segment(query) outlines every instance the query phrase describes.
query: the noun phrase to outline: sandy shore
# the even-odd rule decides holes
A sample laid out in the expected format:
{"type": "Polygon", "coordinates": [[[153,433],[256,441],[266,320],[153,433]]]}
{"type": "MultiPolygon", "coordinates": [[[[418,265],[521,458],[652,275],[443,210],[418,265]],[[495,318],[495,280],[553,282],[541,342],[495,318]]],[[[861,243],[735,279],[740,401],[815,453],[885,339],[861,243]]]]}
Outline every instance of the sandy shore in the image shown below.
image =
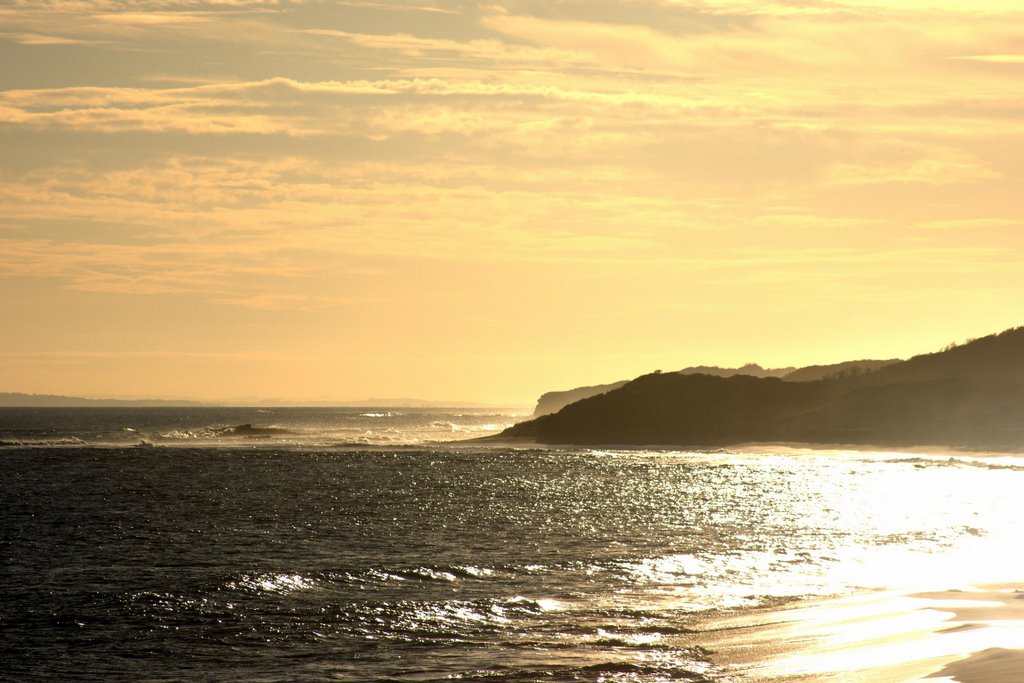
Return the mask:
{"type": "Polygon", "coordinates": [[[816,603],[799,603],[792,607],[710,622],[699,641],[714,653],[714,659],[739,681],[803,683],[900,683],[925,680],[934,683],[1021,683],[1024,679],[1024,582],[960,587],[938,592],[904,593],[889,592],[816,603]]]}

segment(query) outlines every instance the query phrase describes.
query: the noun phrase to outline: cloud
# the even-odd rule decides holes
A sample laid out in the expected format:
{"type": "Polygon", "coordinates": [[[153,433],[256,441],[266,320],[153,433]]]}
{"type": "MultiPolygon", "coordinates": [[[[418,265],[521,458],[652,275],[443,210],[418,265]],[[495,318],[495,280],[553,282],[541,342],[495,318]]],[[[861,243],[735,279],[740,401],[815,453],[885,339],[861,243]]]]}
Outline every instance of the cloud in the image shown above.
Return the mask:
{"type": "Polygon", "coordinates": [[[331,29],[300,29],[301,33],[313,36],[342,39],[364,48],[397,52],[402,56],[420,59],[430,58],[454,62],[461,59],[483,60],[504,70],[517,65],[543,65],[563,67],[577,63],[587,63],[579,55],[571,51],[554,49],[546,49],[508,43],[497,39],[482,39],[458,40],[442,38],[424,38],[409,34],[373,34],[349,32],[331,29]]]}
{"type": "MultiPolygon", "coordinates": [[[[754,8],[758,3],[637,3],[635,23],[568,19],[553,11],[541,17],[514,3],[461,12],[459,24],[439,24],[422,35],[341,30],[329,22],[315,28],[298,28],[301,4],[208,6],[195,2],[171,3],[143,13],[135,4],[88,25],[144,21],[165,40],[162,50],[175,45],[210,45],[246,35],[251,43],[233,48],[256,57],[269,48],[291,57],[284,63],[344,60],[347,69],[378,76],[332,80],[276,75],[175,88],[66,88],[9,90],[0,94],[0,121],[33,129],[306,137],[343,134],[378,141],[397,135],[439,136],[448,134],[486,140],[484,148],[589,155],[601,147],[621,148],[629,137],[641,142],[686,127],[770,126],[812,130],[862,128],[958,133],[987,114],[979,109],[1012,106],[1011,74],[993,68],[963,83],[957,101],[980,103],[969,115],[953,106],[946,83],[973,59],[954,56],[1012,47],[1013,33],[1002,16],[986,14],[953,17],[874,11],[853,17],[841,4],[808,1],[768,3],[767,7],[821,10],[821,14],[783,18],[771,14],[736,23],[714,23],[684,35],[660,29],[657,18],[671,11],[699,16],[713,7],[754,8]],[[275,9],[237,32],[232,11],[275,9]],[[201,41],[174,33],[179,23],[204,31],[201,41]],[[925,120],[913,113],[931,107],[931,115],[925,120]]],[[[59,3],[51,7],[95,14],[110,3],[59,3]]],[[[87,31],[64,39],[86,40],[87,31]]]]}
{"type": "Polygon", "coordinates": [[[338,81],[301,81],[279,77],[266,80],[164,88],[84,87],[0,91],[0,123],[34,129],[65,129],[111,133],[137,131],[205,135],[271,135],[299,137],[341,135],[381,140],[397,134],[487,136],[491,146],[542,151],[575,146],[581,150],[600,145],[626,145],[696,127],[725,129],[768,123],[780,128],[816,128],[849,125],[917,128],[950,129],[959,118],[970,122],[1015,105],[1005,96],[985,94],[965,110],[960,95],[955,101],[890,98],[890,102],[844,102],[821,90],[801,91],[789,99],[755,91],[726,89],[698,84],[686,89],[591,88],[584,82],[562,85],[416,78],[338,81]],[[923,124],[919,114],[927,106],[932,110],[923,124]]]}
{"type": "Polygon", "coordinates": [[[0,37],[4,37],[23,45],[41,46],[50,45],[95,45],[102,44],[102,41],[97,41],[87,40],[56,35],[50,35],[35,33],[0,33],[0,37]]]}
{"type": "Polygon", "coordinates": [[[646,68],[675,70],[695,65],[685,39],[678,39],[645,26],[547,19],[526,15],[514,15],[504,12],[498,12],[482,18],[481,24],[491,30],[532,44],[569,52],[592,64],[603,64],[612,69],[629,69],[646,68]]]}
{"type": "Polygon", "coordinates": [[[353,0],[351,1],[341,1],[338,4],[350,7],[361,8],[366,8],[391,12],[406,12],[446,14],[457,14],[460,9],[449,7],[442,7],[438,5],[430,5],[414,4],[406,2],[387,2],[359,1],[353,0]]]}
{"type": "Polygon", "coordinates": [[[203,85],[187,88],[169,88],[81,87],[29,90],[9,90],[0,92],[0,122],[35,127],[56,127],[107,132],[130,131],[146,131],[155,132],[178,131],[200,134],[278,134],[303,135],[315,133],[320,129],[311,126],[309,117],[297,117],[284,112],[267,111],[272,98],[263,105],[245,97],[245,91],[259,89],[273,81],[242,84],[203,85]]]}
{"type": "Polygon", "coordinates": [[[899,14],[911,13],[932,15],[939,14],[948,14],[974,16],[1012,13],[1019,14],[1023,11],[1015,0],[989,0],[982,4],[961,0],[904,0],[898,3],[893,3],[887,0],[668,0],[668,5],[688,8],[706,12],[784,16],[813,15],[862,15],[866,13],[899,14]]]}
{"type": "MultiPolygon", "coordinates": [[[[121,53],[128,51],[154,55],[151,60],[121,60],[119,71],[122,79],[165,55],[178,54],[174,62],[180,65],[200,63],[205,53],[215,60],[225,54],[210,47],[216,44],[246,45],[249,51],[278,49],[289,43],[287,35],[271,18],[280,14],[285,5],[276,3],[220,2],[119,2],[90,1],[44,2],[16,3],[14,7],[0,7],[0,23],[9,35],[24,36],[19,42],[36,46],[62,44],[105,49],[121,53]],[[31,39],[35,35],[60,38],[60,43],[31,39]]],[[[65,72],[76,73],[75,64],[69,64],[65,72]]],[[[297,9],[300,4],[288,4],[297,9]]]]}
{"type": "Polygon", "coordinates": [[[613,122],[621,111],[619,124],[635,128],[635,107],[643,107],[647,126],[674,121],[681,113],[700,114],[709,120],[731,105],[699,91],[682,96],[655,92],[569,89],[556,86],[463,80],[425,79],[399,79],[307,82],[275,77],[262,81],[210,84],[179,88],[83,87],[0,91],[0,122],[36,128],[68,128],[76,130],[174,132],[201,134],[250,134],[303,136],[336,134],[359,135],[375,138],[408,131],[429,135],[452,133],[467,135],[487,131],[515,131],[522,126],[534,137],[568,120],[591,116],[613,122]]]}
{"type": "Polygon", "coordinates": [[[13,222],[32,227],[0,241],[0,276],[55,278],[74,290],[128,294],[194,293],[216,303],[269,310],[314,310],[339,304],[335,295],[309,293],[312,283],[350,278],[376,280],[388,271],[372,265],[406,259],[600,261],[649,252],[655,245],[632,229],[631,221],[652,218],[675,209],[640,198],[607,198],[583,189],[551,192],[552,174],[523,179],[524,190],[486,189],[480,185],[508,182],[499,166],[456,168],[437,163],[420,166],[373,163],[332,168],[294,157],[266,162],[194,158],[175,158],[162,165],[97,172],[74,166],[42,168],[21,178],[0,183],[0,211],[13,222]]]}
{"type": "MultiPolygon", "coordinates": [[[[949,55],[1008,50],[1012,31],[990,16],[967,21],[883,11],[849,14],[855,4],[765,2],[776,10],[738,22],[713,22],[687,33],[661,30],[658,12],[753,11],[757,2],[637,3],[634,23],[626,16],[582,19],[582,6],[529,14],[530,3],[462,12],[459,25],[439,23],[421,34],[361,32],[331,24],[303,29],[294,4],[253,7],[273,10],[259,24],[294,61],[308,60],[311,47],[366,67],[359,78],[317,78],[318,69],[300,69],[307,77],[275,75],[197,82],[174,86],[173,67],[160,66],[172,87],[91,86],[13,89],[0,92],[0,119],[11,132],[93,134],[147,133],[135,168],[110,171],[63,166],[43,168],[0,184],[0,209],[17,225],[68,225],[72,220],[191,248],[199,237],[210,239],[209,264],[220,263],[231,239],[245,234],[259,249],[249,266],[265,267],[283,254],[273,239],[286,230],[289,244],[315,254],[460,258],[486,252],[489,258],[596,261],[623,258],[650,259],[672,240],[749,220],[750,230],[810,232],[820,227],[838,235],[879,228],[871,217],[836,209],[770,214],[760,202],[809,204],[816,194],[901,185],[960,188],[1001,180],[1007,172],[977,141],[1020,126],[1006,76],[989,69],[950,95],[950,70],[967,68],[949,55]],[[174,151],[183,134],[207,138],[224,158],[187,157],[174,151]],[[749,210],[722,200],[743,191],[749,210]],[[444,77],[414,76],[434,69],[444,77]]],[[[198,27],[213,41],[224,17],[201,2],[162,3],[151,16],[129,2],[113,20],[98,16],[114,5],[60,3],[61,10],[85,13],[93,23],[147,23],[171,45],[192,45],[174,27],[198,27]]],[[[74,286],[131,290],[184,287],[184,277],[153,277],[79,255],[74,286]]],[[[256,306],[299,305],[292,292],[277,302],[262,292],[216,292],[220,300],[256,306]]],[[[174,273],[179,269],[158,252],[123,253],[174,273]]]]}
{"type": "Polygon", "coordinates": [[[826,176],[828,182],[840,185],[867,185],[901,183],[917,183],[931,185],[949,185],[967,183],[976,183],[999,178],[1000,174],[987,167],[981,163],[964,155],[949,154],[942,157],[917,159],[894,163],[864,164],[837,164],[827,169],[826,176]]]}
{"type": "Polygon", "coordinates": [[[160,26],[211,22],[211,17],[181,12],[162,12],[158,11],[136,12],[121,11],[113,13],[96,14],[92,16],[98,21],[124,25],[160,26]]]}
{"type": "MultiPolygon", "coordinates": [[[[79,291],[140,295],[191,294],[220,305],[269,311],[318,311],[352,303],[353,282],[388,282],[402,263],[492,263],[633,268],[642,263],[659,272],[715,273],[734,278],[745,269],[799,268],[804,274],[818,268],[842,267],[878,252],[877,235],[896,234],[889,224],[853,215],[828,215],[784,207],[747,221],[731,205],[664,196],[654,183],[623,176],[612,166],[599,178],[574,178],[570,172],[522,177],[520,190],[510,190],[510,169],[499,166],[368,162],[336,166],[316,164],[298,157],[269,161],[179,157],[161,165],[97,173],[74,167],[41,169],[19,182],[0,185],[0,209],[14,220],[31,222],[34,234],[77,228],[62,238],[39,239],[13,233],[0,250],[0,270],[6,277],[49,277],[79,291]],[[105,225],[106,240],[86,237],[97,232],[91,225],[105,225]],[[766,245],[744,256],[742,250],[759,241],[766,245]],[[734,235],[735,247],[725,247],[723,235],[734,235]]],[[[752,211],[759,199],[753,194],[744,202],[752,211]]]]}
{"type": "Polygon", "coordinates": [[[204,112],[197,112],[190,105],[164,105],[135,110],[116,108],[86,108],[53,112],[29,112],[8,108],[0,108],[0,121],[35,127],[60,127],[78,130],[91,130],[109,133],[137,131],[154,132],[171,132],[178,131],[196,134],[263,134],[309,135],[317,132],[271,116],[256,114],[212,114],[204,112]]]}
{"type": "Polygon", "coordinates": [[[803,213],[773,213],[760,215],[751,220],[751,225],[779,230],[794,230],[833,231],[837,232],[869,229],[878,226],[881,221],[876,219],[835,216],[826,216],[803,213]]]}
{"type": "Polygon", "coordinates": [[[1020,54],[994,54],[990,55],[973,55],[954,57],[952,59],[1000,64],[1024,64],[1024,55],[1020,54]]]}
{"type": "Polygon", "coordinates": [[[927,230],[952,231],[967,231],[997,229],[1015,229],[1021,227],[1022,219],[984,218],[978,218],[968,218],[930,221],[917,224],[913,227],[918,229],[927,230]]]}
{"type": "Polygon", "coordinates": [[[263,293],[246,296],[215,298],[211,301],[215,303],[253,309],[271,311],[291,310],[312,311],[335,308],[344,303],[336,298],[298,294],[263,293]]]}

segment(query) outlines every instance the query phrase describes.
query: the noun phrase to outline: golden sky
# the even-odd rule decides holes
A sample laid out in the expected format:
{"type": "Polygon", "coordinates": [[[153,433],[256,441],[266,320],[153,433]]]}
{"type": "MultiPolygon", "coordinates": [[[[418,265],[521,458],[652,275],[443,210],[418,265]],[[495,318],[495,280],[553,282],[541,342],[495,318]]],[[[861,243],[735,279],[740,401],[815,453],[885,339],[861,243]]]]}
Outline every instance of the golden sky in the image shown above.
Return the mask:
{"type": "Polygon", "coordinates": [[[1020,0],[504,0],[492,1],[0,0],[0,390],[84,395],[319,400],[391,397],[529,403],[541,392],[699,364],[780,366],[906,356],[1024,323],[1024,8],[1020,0]]]}

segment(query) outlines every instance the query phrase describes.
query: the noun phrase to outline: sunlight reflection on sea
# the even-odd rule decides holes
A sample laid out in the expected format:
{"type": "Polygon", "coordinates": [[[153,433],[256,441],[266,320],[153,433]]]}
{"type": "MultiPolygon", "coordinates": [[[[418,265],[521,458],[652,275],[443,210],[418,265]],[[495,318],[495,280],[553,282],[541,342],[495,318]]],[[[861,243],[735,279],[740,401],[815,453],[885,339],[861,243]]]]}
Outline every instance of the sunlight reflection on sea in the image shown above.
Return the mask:
{"type": "MultiPolygon", "coordinates": [[[[0,673],[13,678],[31,675],[82,680],[196,678],[239,681],[260,678],[420,681],[598,681],[725,680],[702,649],[698,627],[709,616],[782,604],[800,598],[912,585],[945,589],[1014,572],[1021,562],[1014,533],[1023,512],[1024,464],[1015,458],[779,449],[756,452],[505,448],[476,446],[295,445],[276,433],[264,440],[231,436],[212,445],[139,448],[123,445],[6,446],[0,449],[8,473],[0,487],[6,519],[0,539],[10,558],[0,620],[8,647],[0,673]]],[[[51,428],[46,438],[87,440],[129,427],[193,431],[203,426],[249,422],[243,414],[140,417],[115,411],[87,431],[51,428]]],[[[364,420],[385,424],[391,417],[268,414],[262,424],[298,433],[320,420],[364,420]]],[[[417,424],[442,422],[437,414],[416,416],[417,424]]],[[[494,415],[481,415],[478,424],[493,424],[494,415]]]]}

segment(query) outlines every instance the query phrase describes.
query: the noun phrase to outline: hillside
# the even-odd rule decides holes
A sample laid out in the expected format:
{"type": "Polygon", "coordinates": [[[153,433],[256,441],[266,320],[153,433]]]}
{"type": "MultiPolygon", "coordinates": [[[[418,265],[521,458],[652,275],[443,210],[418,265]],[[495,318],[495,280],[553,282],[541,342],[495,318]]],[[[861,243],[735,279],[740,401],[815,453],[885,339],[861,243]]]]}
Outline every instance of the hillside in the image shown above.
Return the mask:
{"type": "MultiPolygon", "coordinates": [[[[736,375],[759,377],[776,377],[791,381],[809,381],[821,379],[838,373],[859,374],[871,371],[899,361],[897,360],[858,360],[829,365],[818,365],[799,368],[765,368],[753,363],[736,368],[723,368],[715,366],[692,366],[676,372],[684,375],[703,374],[721,377],[730,377],[736,375]]],[[[577,401],[617,389],[625,385],[626,380],[613,383],[580,387],[568,390],[547,392],[539,397],[533,415],[537,417],[558,412],[564,407],[577,401]]]]}
{"type": "Polygon", "coordinates": [[[624,386],[628,381],[623,380],[615,383],[579,387],[568,390],[546,392],[539,397],[533,415],[537,417],[558,412],[566,406],[589,397],[605,393],[624,386]]]}
{"type": "Polygon", "coordinates": [[[783,376],[783,380],[803,382],[846,376],[859,375],[875,371],[883,367],[900,362],[900,359],[891,359],[887,360],[858,360],[826,365],[813,365],[800,368],[783,376]]]}
{"type": "Polygon", "coordinates": [[[720,446],[755,441],[795,441],[813,443],[847,443],[889,446],[938,445],[972,448],[1018,449],[1024,446],[1024,328],[1017,328],[957,347],[882,366],[870,372],[830,374],[829,378],[802,382],[739,375],[719,377],[702,374],[657,373],[640,377],[615,390],[571,404],[559,412],[511,427],[501,436],[533,438],[542,443],[720,446]]]}
{"type": "MultiPolygon", "coordinates": [[[[628,383],[624,380],[614,383],[581,387],[568,390],[547,392],[539,397],[534,413],[534,418],[560,411],[564,407],[582,399],[616,390],[628,383]]],[[[766,369],[756,364],[747,364],[738,368],[723,368],[715,366],[698,366],[688,367],[675,373],[684,375],[703,374],[722,377],[728,377],[736,375],[743,375],[759,377],[783,377],[794,371],[792,367],[773,369],[766,369]]]]}

